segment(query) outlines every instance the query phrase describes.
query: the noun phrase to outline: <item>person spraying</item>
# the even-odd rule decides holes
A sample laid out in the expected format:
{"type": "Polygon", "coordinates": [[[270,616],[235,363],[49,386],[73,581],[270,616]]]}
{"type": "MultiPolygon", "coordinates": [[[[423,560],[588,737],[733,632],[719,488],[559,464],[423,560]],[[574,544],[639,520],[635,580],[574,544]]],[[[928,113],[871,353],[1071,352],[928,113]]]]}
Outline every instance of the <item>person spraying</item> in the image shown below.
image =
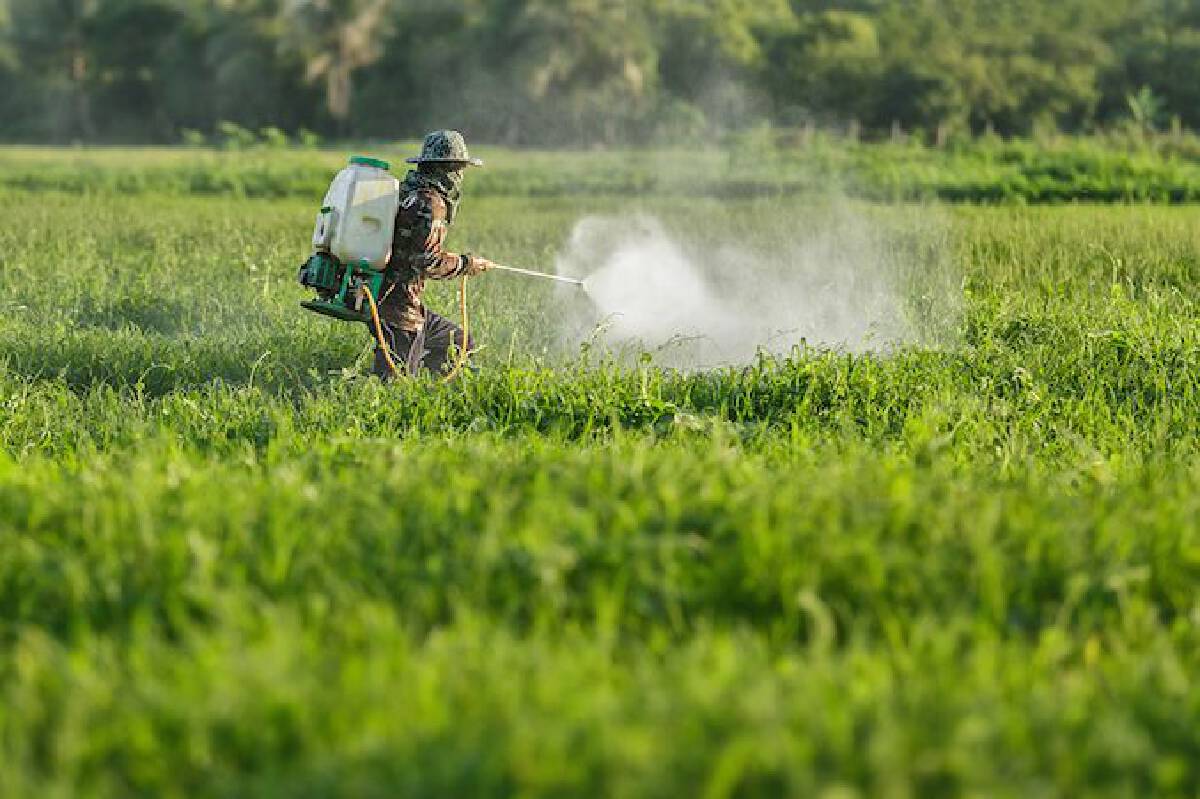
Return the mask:
{"type": "Polygon", "coordinates": [[[457,324],[423,306],[422,297],[426,279],[446,280],[478,275],[494,266],[490,260],[469,254],[457,254],[445,249],[446,236],[457,215],[466,168],[483,166],[483,161],[470,156],[462,133],[450,130],[432,132],[425,139],[421,154],[406,161],[415,166],[402,182],[389,265],[385,274],[378,306],[384,342],[376,342],[374,373],[385,379],[393,375],[394,359],[389,363],[389,351],[402,357],[407,374],[416,374],[420,367],[440,376],[450,370],[452,349],[469,354],[475,347],[457,324]]]}
{"type": "Polygon", "coordinates": [[[420,155],[405,161],[415,166],[401,182],[391,175],[387,162],[357,155],[335,178],[324,198],[313,236],[313,254],[300,270],[299,283],[317,291],[317,298],[301,303],[305,309],[333,318],[367,324],[375,340],[373,373],[385,380],[400,374],[415,375],[423,370],[452,380],[475,345],[463,328],[424,306],[422,299],[426,280],[463,279],[460,295],[465,327],[466,319],[466,278],[494,269],[581,285],[582,281],[496,264],[482,257],[451,252],[444,247],[448,231],[457,216],[465,171],[484,162],[470,156],[463,135],[455,130],[439,130],[426,136],[420,155]]]}

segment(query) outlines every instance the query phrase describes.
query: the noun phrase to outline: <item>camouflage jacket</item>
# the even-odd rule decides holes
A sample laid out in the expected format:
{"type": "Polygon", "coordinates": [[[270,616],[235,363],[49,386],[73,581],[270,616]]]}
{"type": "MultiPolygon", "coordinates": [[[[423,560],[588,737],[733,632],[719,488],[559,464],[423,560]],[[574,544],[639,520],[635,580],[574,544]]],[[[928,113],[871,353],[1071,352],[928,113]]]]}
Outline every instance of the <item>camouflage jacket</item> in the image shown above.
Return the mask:
{"type": "Polygon", "coordinates": [[[470,255],[459,255],[444,249],[444,242],[449,228],[447,202],[437,190],[424,188],[403,195],[396,219],[392,251],[380,305],[380,313],[384,322],[396,329],[412,332],[420,330],[426,320],[422,297],[426,279],[451,279],[464,275],[476,274],[475,261],[470,255]]]}

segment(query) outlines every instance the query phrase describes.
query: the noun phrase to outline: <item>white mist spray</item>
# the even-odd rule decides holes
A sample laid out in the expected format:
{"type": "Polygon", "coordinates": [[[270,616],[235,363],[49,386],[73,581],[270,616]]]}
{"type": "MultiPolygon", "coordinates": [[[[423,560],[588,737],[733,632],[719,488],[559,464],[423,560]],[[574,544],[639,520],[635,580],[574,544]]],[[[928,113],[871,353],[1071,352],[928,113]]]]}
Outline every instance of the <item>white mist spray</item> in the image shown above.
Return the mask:
{"type": "Polygon", "coordinates": [[[649,351],[661,365],[696,368],[747,363],[760,352],[784,354],[800,343],[850,351],[885,350],[904,345],[943,343],[958,315],[957,281],[945,258],[944,235],[926,220],[922,228],[906,237],[890,234],[841,207],[813,216],[811,226],[801,226],[791,219],[775,220],[744,240],[729,240],[702,230],[687,236],[671,232],[653,217],[588,217],[578,223],[557,265],[559,274],[585,279],[589,302],[577,301],[569,308],[567,338],[576,344],[593,337],[615,352],[649,351]]]}

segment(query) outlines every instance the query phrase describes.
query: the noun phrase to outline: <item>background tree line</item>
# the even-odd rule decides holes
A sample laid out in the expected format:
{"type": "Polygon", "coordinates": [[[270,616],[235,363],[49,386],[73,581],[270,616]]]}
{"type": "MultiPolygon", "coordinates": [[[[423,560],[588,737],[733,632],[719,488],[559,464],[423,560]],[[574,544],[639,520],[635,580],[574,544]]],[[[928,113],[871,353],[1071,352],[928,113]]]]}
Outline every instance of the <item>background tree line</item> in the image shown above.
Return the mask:
{"type": "Polygon", "coordinates": [[[341,137],[412,137],[433,126],[456,124],[476,138],[499,143],[549,145],[693,140],[764,123],[793,127],[842,127],[879,137],[897,128],[934,138],[988,131],[1021,136],[1044,130],[1083,132],[1116,125],[1200,127],[1200,0],[0,0],[0,138],[17,141],[169,142],[237,127],[341,137]]]}

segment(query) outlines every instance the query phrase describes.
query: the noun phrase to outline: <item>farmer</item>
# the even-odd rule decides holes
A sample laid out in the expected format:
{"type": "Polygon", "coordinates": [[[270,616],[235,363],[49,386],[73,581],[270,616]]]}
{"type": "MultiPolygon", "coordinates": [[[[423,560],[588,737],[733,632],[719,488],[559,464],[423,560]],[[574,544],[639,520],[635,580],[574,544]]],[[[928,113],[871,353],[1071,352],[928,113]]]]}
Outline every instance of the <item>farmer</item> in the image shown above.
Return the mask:
{"type": "MultiPolygon", "coordinates": [[[[493,266],[492,261],[467,254],[456,254],[443,249],[446,235],[457,214],[465,170],[469,166],[482,166],[482,160],[471,158],[462,134],[451,130],[434,131],[426,137],[420,156],[406,161],[416,165],[401,185],[401,201],[395,224],[394,241],[379,306],[383,330],[395,367],[411,375],[424,368],[435,374],[447,373],[451,366],[451,347],[460,352],[472,352],[474,342],[465,340],[462,329],[444,317],[425,308],[421,300],[426,278],[441,280],[480,274],[493,266]]],[[[391,376],[392,369],[384,352],[376,343],[374,373],[385,379],[391,376]]]]}

